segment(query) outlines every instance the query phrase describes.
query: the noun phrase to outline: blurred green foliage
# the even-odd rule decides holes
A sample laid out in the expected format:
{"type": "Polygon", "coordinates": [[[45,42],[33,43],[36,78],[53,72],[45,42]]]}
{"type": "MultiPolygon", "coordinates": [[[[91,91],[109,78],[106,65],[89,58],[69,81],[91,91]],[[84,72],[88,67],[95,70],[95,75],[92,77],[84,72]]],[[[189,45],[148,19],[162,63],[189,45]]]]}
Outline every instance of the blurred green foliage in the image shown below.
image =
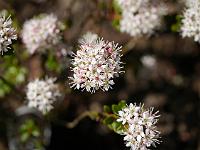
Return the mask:
{"type": "MultiPolygon", "coordinates": [[[[32,138],[40,138],[41,134],[40,128],[38,126],[35,121],[31,119],[26,119],[28,120],[25,120],[22,124],[19,129],[20,137],[20,141],[23,143],[25,143],[32,138]]],[[[42,143],[39,139],[35,141],[34,146],[35,144],[35,149],[38,150],[42,149],[42,143]]]]}
{"type": "Polygon", "coordinates": [[[61,66],[57,60],[56,59],[55,55],[54,55],[51,51],[47,57],[47,59],[45,63],[45,67],[50,71],[56,71],[54,72],[59,73],[61,70],[61,66]]]}
{"type": "Polygon", "coordinates": [[[112,25],[115,29],[119,31],[120,29],[120,23],[121,15],[122,11],[121,8],[116,1],[117,0],[113,0],[112,7],[112,8],[114,11],[114,16],[112,21],[112,25]]]}
{"type": "MultiPolygon", "coordinates": [[[[25,81],[27,72],[26,68],[21,66],[19,63],[18,59],[14,56],[16,55],[11,55],[13,56],[5,56],[2,58],[2,62],[0,64],[0,72],[2,77],[11,84],[13,85],[17,85],[23,83],[25,81]]],[[[11,92],[11,90],[10,86],[1,79],[0,80],[0,97],[4,97],[7,94],[11,92]]]]}
{"type": "Polygon", "coordinates": [[[171,25],[171,31],[174,32],[179,32],[181,27],[181,21],[183,17],[180,15],[176,15],[176,22],[175,23],[171,25]]]}
{"type": "Polygon", "coordinates": [[[20,135],[21,138],[20,138],[22,142],[26,142],[29,138],[33,136],[34,137],[39,137],[40,135],[40,130],[36,123],[35,124],[34,120],[30,119],[26,120],[25,121],[22,125],[21,124],[19,131],[20,129],[20,133],[21,137],[20,135]]]}
{"type": "Polygon", "coordinates": [[[114,10],[117,14],[121,14],[122,12],[122,10],[120,6],[119,6],[117,1],[115,0],[113,0],[112,5],[114,10]]]}

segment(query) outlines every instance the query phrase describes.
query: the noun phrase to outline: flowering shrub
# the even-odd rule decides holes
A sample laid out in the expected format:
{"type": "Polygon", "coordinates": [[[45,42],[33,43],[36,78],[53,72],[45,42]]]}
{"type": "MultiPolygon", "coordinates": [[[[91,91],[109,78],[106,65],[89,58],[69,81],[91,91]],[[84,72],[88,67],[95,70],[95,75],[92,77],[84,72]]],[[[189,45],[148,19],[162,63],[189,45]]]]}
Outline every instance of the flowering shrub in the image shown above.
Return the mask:
{"type": "Polygon", "coordinates": [[[121,66],[122,62],[120,60],[121,55],[120,52],[122,51],[120,46],[119,48],[118,45],[113,42],[104,41],[104,40],[98,37],[98,35],[92,33],[88,33],[82,37],[79,42],[80,44],[79,49],[75,55],[72,64],[73,77],[70,77],[71,83],[70,83],[72,88],[73,87],[76,89],[80,89],[80,88],[87,91],[88,92],[94,93],[96,90],[101,89],[104,91],[108,91],[114,83],[113,78],[121,73],[121,68],[124,68],[121,66]]]}
{"type": "Polygon", "coordinates": [[[109,106],[104,106],[104,113],[106,117],[105,118],[103,122],[110,128],[119,134],[124,135],[124,140],[126,144],[127,147],[131,147],[132,150],[136,150],[143,149],[143,150],[148,149],[151,145],[155,146],[155,143],[159,143],[159,136],[160,132],[156,130],[156,125],[158,121],[158,116],[159,118],[158,111],[153,113],[153,108],[146,109],[145,110],[144,105],[138,105],[130,103],[128,106],[125,102],[126,101],[122,101],[117,104],[118,105],[113,104],[111,109],[109,106]]]}
{"type": "Polygon", "coordinates": [[[132,102],[129,106],[127,106],[120,111],[118,112],[119,116],[119,119],[117,119],[118,122],[122,122],[122,123],[127,129],[122,133],[125,135],[124,139],[126,142],[126,146],[129,147],[134,150],[141,149],[147,149],[148,146],[149,148],[152,144],[159,143],[159,140],[157,139],[159,136],[159,131],[155,130],[155,124],[157,123],[159,115],[157,115],[158,112],[153,113],[153,108],[148,109],[150,110],[145,110],[143,107],[143,105],[137,106],[134,104],[133,106],[132,102]]]}
{"type": "Polygon", "coordinates": [[[10,45],[11,45],[13,40],[17,40],[17,37],[16,30],[17,29],[13,28],[12,23],[12,21],[10,17],[11,16],[7,17],[5,16],[7,15],[2,12],[0,12],[0,52],[2,56],[4,54],[2,53],[9,51],[7,50],[11,49],[10,45]]]}
{"type": "Polygon", "coordinates": [[[129,0],[125,1],[121,0],[116,0],[116,1],[121,8],[121,14],[120,27],[120,31],[123,32],[130,34],[133,37],[137,37],[146,34],[152,34],[155,29],[160,27],[162,18],[162,16],[166,14],[167,13],[167,9],[164,5],[157,1],[156,2],[149,0],[129,0]]]}
{"type": "Polygon", "coordinates": [[[2,146],[8,144],[10,150],[40,150],[51,149],[58,142],[63,148],[62,142],[73,149],[122,149],[126,147],[132,150],[147,150],[157,146],[161,149],[199,149],[198,140],[198,119],[200,88],[200,54],[199,50],[200,36],[200,0],[192,0],[177,1],[147,0],[98,0],[94,1],[72,0],[49,0],[40,0],[18,1],[11,0],[9,1],[0,1],[0,9],[5,7],[9,11],[0,11],[0,122],[0,149],[7,149],[2,146]],[[65,131],[75,127],[84,117],[89,117],[91,120],[84,120],[86,125],[80,126],[69,132],[65,131]],[[53,130],[52,136],[57,136],[57,129],[65,130],[58,138],[51,138],[51,125],[53,130]],[[121,99],[128,99],[135,96],[138,100],[121,101],[117,104],[112,104],[121,99]],[[91,119],[96,126],[92,127],[91,119]],[[17,31],[18,30],[21,38],[18,38],[17,31]],[[112,130],[117,134],[109,134],[112,130]],[[185,37],[194,39],[190,41],[185,37]],[[49,145],[50,138],[53,143],[49,145]],[[3,12],[9,12],[10,16],[3,12]],[[154,112],[154,108],[160,110],[154,112]],[[124,139],[114,138],[118,136],[124,139]],[[101,141],[101,137],[107,139],[101,141]],[[8,141],[4,138],[8,136],[8,141]]]}
{"type": "Polygon", "coordinates": [[[194,41],[199,42],[200,42],[200,34],[199,30],[200,26],[199,22],[200,16],[200,2],[197,0],[193,1],[195,0],[187,0],[186,3],[186,8],[183,13],[183,16],[181,30],[182,37],[190,37],[194,38],[194,41]]]}
{"type": "Polygon", "coordinates": [[[37,108],[39,110],[44,114],[48,113],[52,108],[53,110],[53,104],[57,101],[60,96],[61,98],[61,93],[60,93],[58,85],[57,85],[54,83],[56,79],[54,78],[48,78],[44,80],[35,79],[34,81],[28,83],[27,87],[27,91],[26,94],[28,106],[31,107],[37,108]]]}
{"type": "Polygon", "coordinates": [[[57,17],[53,14],[47,15],[49,14],[42,14],[39,16],[29,20],[24,23],[23,28],[21,34],[23,42],[25,45],[29,53],[32,54],[36,52],[36,51],[41,52],[45,51],[47,49],[51,48],[55,45],[58,44],[61,38],[60,33],[61,31],[60,22],[59,22],[57,17]]]}

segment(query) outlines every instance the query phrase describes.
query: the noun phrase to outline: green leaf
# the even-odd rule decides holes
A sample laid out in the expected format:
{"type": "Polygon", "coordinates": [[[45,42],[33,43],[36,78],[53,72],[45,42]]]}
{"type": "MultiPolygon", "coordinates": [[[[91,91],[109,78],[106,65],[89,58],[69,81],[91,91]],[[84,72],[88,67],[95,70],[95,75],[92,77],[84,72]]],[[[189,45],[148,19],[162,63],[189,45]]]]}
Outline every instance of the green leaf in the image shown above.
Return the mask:
{"type": "Polygon", "coordinates": [[[11,91],[11,88],[0,79],[0,97],[3,97],[11,91]]]}
{"type": "Polygon", "coordinates": [[[113,130],[116,131],[117,129],[120,125],[118,122],[113,122],[112,125],[113,130]]]}
{"type": "Polygon", "coordinates": [[[104,124],[107,125],[114,123],[113,122],[113,117],[106,117],[103,121],[104,124]]]}
{"type": "Polygon", "coordinates": [[[180,15],[176,15],[176,19],[175,17],[176,21],[175,23],[171,25],[171,31],[175,32],[179,32],[181,27],[181,21],[183,18],[184,17],[180,15]]]}
{"type": "Polygon", "coordinates": [[[118,105],[119,109],[122,110],[125,106],[126,108],[126,102],[123,100],[119,102],[118,105]]]}
{"type": "Polygon", "coordinates": [[[109,129],[113,130],[112,124],[109,124],[107,125],[109,129]]]}
{"type": "Polygon", "coordinates": [[[120,31],[120,20],[116,18],[115,17],[112,21],[112,26],[118,31],[120,31]]]}
{"type": "Polygon", "coordinates": [[[24,120],[26,121],[20,126],[19,131],[20,132],[22,141],[24,141],[29,140],[25,138],[30,138],[31,136],[38,137],[40,136],[40,131],[38,127],[34,121],[35,120],[29,119],[28,120],[24,120]]]}
{"type": "Polygon", "coordinates": [[[123,131],[123,124],[122,126],[121,122],[118,122],[116,121],[112,123],[112,127],[113,131],[119,134],[121,134],[123,131]]]}
{"type": "Polygon", "coordinates": [[[114,11],[114,17],[112,21],[112,25],[115,29],[119,31],[120,29],[120,19],[121,21],[120,17],[121,19],[122,10],[120,6],[116,0],[113,0],[112,5],[112,7],[114,11]]]}
{"type": "Polygon", "coordinates": [[[122,10],[120,6],[116,0],[113,0],[113,1],[112,5],[115,12],[119,14],[121,14],[122,10]]]}
{"type": "Polygon", "coordinates": [[[46,62],[45,65],[48,70],[53,71],[59,72],[61,68],[54,55],[53,54],[49,54],[46,62]]]}
{"type": "Polygon", "coordinates": [[[112,127],[114,131],[116,131],[121,128],[121,123],[120,122],[116,122],[116,121],[112,123],[112,127]]]}
{"type": "Polygon", "coordinates": [[[119,114],[117,113],[121,110],[118,105],[114,104],[112,106],[112,110],[114,114],[119,114]]]}
{"type": "Polygon", "coordinates": [[[112,110],[114,114],[118,114],[119,111],[123,109],[126,105],[126,102],[123,100],[121,101],[117,104],[118,105],[114,104],[112,106],[112,110]]]}
{"type": "Polygon", "coordinates": [[[104,105],[103,108],[104,112],[109,113],[111,113],[112,110],[111,109],[108,105],[104,105]]]}
{"type": "Polygon", "coordinates": [[[33,131],[32,134],[34,137],[39,137],[40,135],[39,129],[38,131],[37,129],[33,131]]]}
{"type": "Polygon", "coordinates": [[[27,128],[33,128],[35,125],[34,121],[30,119],[31,120],[27,120],[26,123],[25,121],[27,128]]]}
{"type": "Polygon", "coordinates": [[[180,24],[173,24],[171,27],[171,31],[176,32],[178,32],[180,29],[180,24]]]}
{"type": "Polygon", "coordinates": [[[23,142],[26,142],[29,138],[30,136],[28,132],[24,132],[26,133],[21,134],[20,140],[23,142]]]}

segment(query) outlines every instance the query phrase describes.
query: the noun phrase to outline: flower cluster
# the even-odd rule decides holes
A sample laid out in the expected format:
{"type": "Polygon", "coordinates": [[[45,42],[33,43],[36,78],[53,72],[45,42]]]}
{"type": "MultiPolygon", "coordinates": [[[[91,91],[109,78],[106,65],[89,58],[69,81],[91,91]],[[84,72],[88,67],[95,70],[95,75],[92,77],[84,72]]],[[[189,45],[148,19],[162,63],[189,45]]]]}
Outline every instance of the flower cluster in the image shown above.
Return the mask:
{"type": "Polygon", "coordinates": [[[54,102],[59,98],[61,97],[61,93],[60,93],[58,85],[53,82],[55,82],[55,78],[48,78],[45,80],[41,80],[37,79],[31,82],[27,85],[27,90],[26,95],[29,107],[37,108],[39,110],[44,114],[48,113],[53,107],[54,102]]]}
{"type": "Polygon", "coordinates": [[[91,33],[87,33],[80,39],[79,44],[80,42],[80,47],[76,54],[75,55],[72,64],[73,77],[68,78],[72,81],[71,82],[70,85],[76,89],[85,89],[89,92],[94,93],[96,90],[101,89],[104,91],[108,91],[108,90],[114,83],[113,78],[121,73],[121,55],[120,56],[121,47],[117,47],[119,46],[113,42],[104,41],[104,40],[98,37],[98,35],[91,33]]]}
{"type": "Polygon", "coordinates": [[[200,1],[198,0],[187,0],[186,3],[186,8],[184,12],[183,11],[183,16],[181,29],[181,33],[182,37],[191,37],[195,39],[193,40],[200,43],[200,21],[199,23],[200,17],[200,1]]]}
{"type": "Polygon", "coordinates": [[[54,14],[46,15],[48,14],[43,14],[39,16],[29,20],[24,23],[21,35],[22,37],[23,42],[31,55],[37,51],[43,51],[50,48],[55,45],[58,44],[61,38],[60,34],[61,32],[61,28],[60,24],[61,24],[58,20],[58,19],[54,14]]]}
{"type": "Polygon", "coordinates": [[[0,52],[3,56],[3,53],[8,51],[10,48],[11,43],[12,45],[12,40],[16,40],[17,38],[16,30],[12,27],[12,21],[10,17],[7,17],[6,19],[5,15],[1,14],[0,15],[0,52]]]}
{"type": "Polygon", "coordinates": [[[125,130],[123,131],[123,135],[125,135],[124,140],[126,141],[126,145],[127,147],[131,147],[132,150],[138,150],[142,149],[143,150],[147,150],[151,145],[155,146],[155,143],[159,143],[159,140],[158,140],[160,132],[156,130],[156,124],[158,120],[159,115],[157,115],[158,113],[158,111],[154,113],[153,112],[153,108],[151,108],[147,110],[144,109],[142,105],[137,106],[136,104],[132,104],[132,103],[128,106],[127,106],[120,111],[118,112],[119,118],[116,120],[119,122],[123,122],[121,123],[125,126],[125,130]]]}
{"type": "Polygon", "coordinates": [[[127,1],[121,0],[116,0],[120,7],[121,7],[122,13],[122,17],[120,23],[120,31],[123,32],[127,33],[134,37],[137,37],[146,34],[152,34],[156,28],[159,28],[161,24],[161,17],[167,13],[167,9],[165,5],[160,3],[159,1],[151,0],[125,0],[127,1]]]}

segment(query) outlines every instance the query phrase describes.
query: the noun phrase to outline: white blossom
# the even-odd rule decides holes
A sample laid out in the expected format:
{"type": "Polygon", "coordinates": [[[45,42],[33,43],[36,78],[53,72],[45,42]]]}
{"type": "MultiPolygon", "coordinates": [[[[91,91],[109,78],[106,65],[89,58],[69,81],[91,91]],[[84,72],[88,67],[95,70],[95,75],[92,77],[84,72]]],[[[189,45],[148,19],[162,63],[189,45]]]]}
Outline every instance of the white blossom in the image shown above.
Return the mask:
{"type": "Polygon", "coordinates": [[[34,81],[28,83],[27,88],[26,94],[27,100],[27,105],[30,107],[36,108],[44,114],[48,113],[53,107],[54,102],[55,102],[61,97],[61,93],[59,90],[59,89],[58,85],[54,83],[56,79],[54,78],[47,78],[44,80],[35,79],[34,81]]]}
{"type": "Polygon", "coordinates": [[[182,21],[181,32],[182,37],[190,37],[194,39],[194,41],[195,41],[200,43],[200,1],[198,0],[187,0],[186,3],[186,8],[183,13],[183,17],[182,21]]]}
{"type": "Polygon", "coordinates": [[[117,47],[119,46],[113,42],[104,41],[104,40],[99,38],[97,34],[88,33],[85,35],[79,40],[80,44],[78,51],[74,54],[74,58],[72,62],[72,66],[73,76],[69,78],[71,80],[70,85],[76,89],[80,89],[85,90],[89,92],[94,93],[96,90],[101,89],[104,91],[108,91],[114,83],[113,78],[117,76],[122,72],[121,69],[121,54],[120,56],[121,47],[117,47]]]}
{"type": "Polygon", "coordinates": [[[182,0],[180,1],[184,3],[186,7],[191,7],[189,8],[194,7],[198,5],[199,5],[199,0],[182,0]]]}
{"type": "Polygon", "coordinates": [[[24,23],[23,28],[21,34],[23,42],[25,45],[29,53],[32,54],[36,52],[37,51],[41,52],[46,50],[47,49],[51,48],[57,44],[58,44],[61,38],[60,33],[61,35],[61,23],[59,22],[57,17],[53,14],[43,14],[41,15],[33,18],[29,20],[24,23]]]}
{"type": "Polygon", "coordinates": [[[149,1],[150,0],[116,0],[119,6],[121,7],[122,11],[129,11],[133,13],[137,12],[142,6],[147,4],[149,1]]]}
{"type": "Polygon", "coordinates": [[[127,147],[131,147],[131,150],[147,150],[151,145],[155,146],[155,143],[159,143],[159,140],[158,140],[160,132],[156,130],[156,124],[158,121],[158,116],[159,118],[158,111],[154,113],[153,112],[153,108],[151,108],[147,110],[144,109],[143,105],[140,105],[138,106],[135,104],[130,103],[130,105],[128,105],[120,111],[118,113],[119,117],[117,120],[118,122],[122,122],[122,123],[125,127],[125,129],[122,134],[125,136],[124,139],[125,142],[127,147]]]}
{"type": "Polygon", "coordinates": [[[148,35],[152,34],[153,33],[155,29],[159,28],[161,25],[162,20],[162,16],[166,14],[167,12],[167,7],[163,4],[159,4],[161,3],[157,1],[155,2],[151,0],[125,0],[127,1],[121,0],[116,0],[120,7],[121,7],[122,13],[120,23],[120,31],[123,32],[127,33],[134,37],[137,37],[145,34],[148,35]]]}
{"type": "Polygon", "coordinates": [[[17,39],[16,29],[12,27],[12,21],[10,17],[10,16],[6,18],[5,15],[6,14],[0,13],[0,52],[3,56],[3,53],[9,51],[7,50],[11,49],[10,45],[12,44],[12,41],[17,39]]]}

